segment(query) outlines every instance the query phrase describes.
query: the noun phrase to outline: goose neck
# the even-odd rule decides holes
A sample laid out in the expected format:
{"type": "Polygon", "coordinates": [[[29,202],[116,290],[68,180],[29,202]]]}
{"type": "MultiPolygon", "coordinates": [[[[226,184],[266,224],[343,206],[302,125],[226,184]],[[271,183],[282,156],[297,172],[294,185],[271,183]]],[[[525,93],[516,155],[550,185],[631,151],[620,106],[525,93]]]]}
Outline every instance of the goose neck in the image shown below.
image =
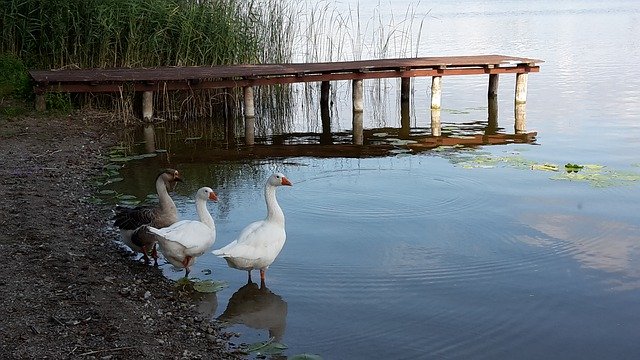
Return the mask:
{"type": "Polygon", "coordinates": [[[159,204],[162,209],[176,209],[175,203],[174,203],[169,194],[165,182],[161,176],[159,176],[156,181],[156,191],[158,195],[159,204]]]}
{"type": "Polygon", "coordinates": [[[267,209],[267,221],[271,221],[279,223],[284,225],[284,214],[277,201],[276,196],[276,187],[271,185],[267,184],[265,188],[265,197],[267,209]]]}
{"type": "Polygon", "coordinates": [[[215,230],[215,224],[213,218],[207,208],[207,199],[202,199],[198,198],[196,201],[196,211],[200,221],[206,225],[213,230],[215,230]]]}

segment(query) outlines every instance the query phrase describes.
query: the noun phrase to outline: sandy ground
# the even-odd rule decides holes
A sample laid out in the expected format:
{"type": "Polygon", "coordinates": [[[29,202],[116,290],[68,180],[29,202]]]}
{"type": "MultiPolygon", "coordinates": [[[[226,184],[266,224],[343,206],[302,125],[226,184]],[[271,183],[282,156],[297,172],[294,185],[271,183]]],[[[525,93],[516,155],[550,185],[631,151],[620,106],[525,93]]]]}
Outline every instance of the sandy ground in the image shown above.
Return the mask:
{"type": "Polygon", "coordinates": [[[98,114],[78,113],[60,116],[30,113],[16,117],[0,117],[0,292],[0,359],[232,359],[241,356],[228,347],[230,334],[220,332],[217,326],[197,314],[195,302],[181,295],[160,270],[137,261],[115,243],[119,235],[107,227],[111,208],[89,204],[88,199],[94,191],[90,183],[91,176],[100,173],[105,158],[101,156],[115,142],[115,134],[105,117],[98,114]]]}

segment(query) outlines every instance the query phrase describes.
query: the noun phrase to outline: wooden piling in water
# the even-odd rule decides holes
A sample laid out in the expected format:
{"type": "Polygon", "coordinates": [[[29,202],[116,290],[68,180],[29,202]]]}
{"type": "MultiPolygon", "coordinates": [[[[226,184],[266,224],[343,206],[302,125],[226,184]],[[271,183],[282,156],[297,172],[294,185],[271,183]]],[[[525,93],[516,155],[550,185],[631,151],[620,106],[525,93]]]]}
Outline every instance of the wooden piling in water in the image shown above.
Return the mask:
{"type": "Polygon", "coordinates": [[[431,135],[434,136],[441,136],[441,122],[440,118],[441,114],[441,110],[439,109],[432,109],[431,112],[431,135]]]}
{"type": "Polygon", "coordinates": [[[352,82],[352,91],[353,113],[352,132],[353,142],[354,144],[361,145],[363,144],[363,113],[364,109],[363,94],[364,91],[363,86],[363,79],[354,79],[352,82]]]}
{"type": "Polygon", "coordinates": [[[488,93],[488,97],[491,98],[497,97],[498,93],[499,74],[490,74],[489,77],[488,93]]]}
{"type": "Polygon", "coordinates": [[[515,94],[514,109],[515,120],[514,129],[516,134],[526,133],[526,103],[527,91],[528,73],[517,73],[516,76],[515,94]]]}
{"type": "Polygon", "coordinates": [[[142,116],[144,121],[147,122],[151,122],[153,118],[153,92],[151,91],[144,91],[142,95],[142,116]]]}
{"type": "Polygon", "coordinates": [[[519,104],[515,104],[514,111],[515,115],[515,119],[514,130],[516,134],[526,133],[526,103],[521,103],[519,104]]]}
{"type": "Polygon", "coordinates": [[[330,111],[329,99],[330,97],[330,81],[323,81],[321,84],[320,107],[322,127],[321,143],[326,144],[330,144],[332,141],[330,111]]]}
{"type": "Polygon", "coordinates": [[[516,75],[515,104],[526,104],[527,91],[528,73],[518,73],[516,75]]]}
{"type": "Polygon", "coordinates": [[[441,107],[441,85],[442,77],[440,76],[433,76],[432,78],[431,93],[431,109],[440,109],[441,107]]]}
{"type": "Polygon", "coordinates": [[[255,139],[255,117],[254,98],[253,87],[249,86],[243,87],[244,109],[245,133],[245,145],[254,145],[255,139]]]}

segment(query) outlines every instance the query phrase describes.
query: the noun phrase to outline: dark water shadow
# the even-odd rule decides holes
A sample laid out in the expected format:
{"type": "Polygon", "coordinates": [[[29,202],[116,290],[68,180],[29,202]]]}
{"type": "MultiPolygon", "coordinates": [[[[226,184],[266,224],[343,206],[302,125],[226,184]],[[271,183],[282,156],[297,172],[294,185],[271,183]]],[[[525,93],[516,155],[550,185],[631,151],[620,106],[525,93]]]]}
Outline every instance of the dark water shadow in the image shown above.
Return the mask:
{"type": "Polygon", "coordinates": [[[225,322],[231,324],[242,324],[251,328],[261,330],[261,329],[268,330],[270,339],[272,337],[277,341],[281,341],[284,335],[286,326],[287,307],[287,303],[278,295],[269,290],[266,286],[259,286],[256,283],[250,282],[237,290],[230,298],[226,309],[218,318],[219,321],[225,322]]]}

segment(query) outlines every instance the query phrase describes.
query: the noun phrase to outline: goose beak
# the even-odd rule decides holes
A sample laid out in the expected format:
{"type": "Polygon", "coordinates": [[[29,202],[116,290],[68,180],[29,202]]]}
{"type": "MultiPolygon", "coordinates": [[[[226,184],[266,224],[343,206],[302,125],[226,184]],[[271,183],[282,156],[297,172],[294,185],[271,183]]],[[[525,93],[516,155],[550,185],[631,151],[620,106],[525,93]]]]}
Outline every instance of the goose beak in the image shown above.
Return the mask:
{"type": "Polygon", "coordinates": [[[177,171],[174,175],[174,181],[181,182],[183,182],[183,178],[181,176],[177,171]]]}
{"type": "Polygon", "coordinates": [[[282,177],[281,184],[284,185],[288,186],[292,186],[292,184],[286,177],[282,177]]]}
{"type": "Polygon", "coordinates": [[[215,202],[219,201],[218,200],[218,198],[215,192],[211,192],[209,195],[209,199],[215,202]]]}

